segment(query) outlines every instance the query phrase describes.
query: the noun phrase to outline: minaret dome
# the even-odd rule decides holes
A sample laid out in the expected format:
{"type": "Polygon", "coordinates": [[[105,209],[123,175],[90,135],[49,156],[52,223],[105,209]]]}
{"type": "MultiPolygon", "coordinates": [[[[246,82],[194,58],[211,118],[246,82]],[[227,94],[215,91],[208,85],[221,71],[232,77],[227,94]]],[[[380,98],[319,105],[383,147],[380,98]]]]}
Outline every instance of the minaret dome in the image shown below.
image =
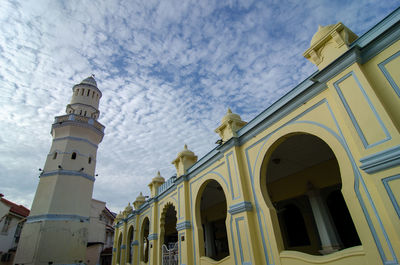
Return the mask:
{"type": "Polygon", "coordinates": [[[97,84],[94,78],[94,74],[84,80],[80,83],[73,86],[73,93],[70,104],[67,105],[66,112],[68,114],[73,114],[87,117],[92,118],[96,120],[98,119],[100,113],[98,109],[99,107],[99,102],[102,95],[101,91],[98,89],[97,84]]]}

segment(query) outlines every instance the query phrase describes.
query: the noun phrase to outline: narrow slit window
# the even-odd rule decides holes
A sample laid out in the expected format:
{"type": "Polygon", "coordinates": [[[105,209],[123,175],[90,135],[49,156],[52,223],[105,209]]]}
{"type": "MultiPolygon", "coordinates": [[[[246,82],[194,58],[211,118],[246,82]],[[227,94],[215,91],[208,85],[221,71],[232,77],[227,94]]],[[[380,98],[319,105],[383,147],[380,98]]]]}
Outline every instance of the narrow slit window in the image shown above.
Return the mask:
{"type": "Polygon", "coordinates": [[[87,111],[85,111],[84,114],[85,117],[87,115],[87,111]]]}
{"type": "Polygon", "coordinates": [[[78,95],[79,91],[79,89],[76,89],[75,94],[76,95],[78,95]]]}
{"type": "Polygon", "coordinates": [[[87,95],[88,97],[90,94],[90,90],[88,90],[87,95]]]}
{"type": "Polygon", "coordinates": [[[82,92],[81,94],[83,97],[84,93],[84,89],[82,89],[82,92]]]}
{"type": "Polygon", "coordinates": [[[91,164],[92,158],[90,156],[88,159],[88,164],[91,164]]]}
{"type": "Polygon", "coordinates": [[[71,156],[71,159],[74,160],[75,160],[77,155],[76,152],[73,152],[71,156]]]}
{"type": "Polygon", "coordinates": [[[94,98],[95,93],[96,92],[92,91],[92,98],[94,98]]]}
{"type": "Polygon", "coordinates": [[[57,157],[57,153],[56,151],[53,155],[53,159],[56,159],[57,157]]]}

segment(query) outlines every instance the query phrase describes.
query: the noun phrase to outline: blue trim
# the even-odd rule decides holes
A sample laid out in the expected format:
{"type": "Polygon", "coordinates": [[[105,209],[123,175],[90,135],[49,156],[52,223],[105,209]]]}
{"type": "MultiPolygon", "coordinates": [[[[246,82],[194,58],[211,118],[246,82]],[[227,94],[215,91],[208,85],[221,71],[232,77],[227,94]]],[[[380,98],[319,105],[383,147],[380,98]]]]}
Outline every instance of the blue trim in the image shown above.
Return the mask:
{"type": "Polygon", "coordinates": [[[233,153],[233,150],[226,155],[226,158],[227,168],[229,179],[230,188],[231,192],[231,196],[232,200],[233,200],[237,199],[241,197],[241,193],[239,177],[238,176],[236,163],[235,156],[233,153]],[[229,157],[232,156],[233,164],[236,180],[238,192],[239,193],[238,196],[235,197],[233,186],[232,178],[231,173],[231,169],[229,161],[229,157]]]}
{"type": "MultiPolygon", "coordinates": [[[[239,244],[240,255],[241,259],[241,263],[244,265],[250,265],[252,264],[251,261],[244,261],[243,248],[241,242],[242,240],[240,235],[239,226],[239,222],[241,221],[245,222],[245,221],[244,217],[239,217],[235,219],[236,231],[239,244]]],[[[246,234],[247,246],[249,251],[250,249],[249,241],[248,234],[249,233],[244,233],[246,234]]],[[[251,253],[249,253],[250,257],[251,259],[251,253]]]]}
{"type": "Polygon", "coordinates": [[[360,168],[366,172],[370,174],[390,168],[400,165],[400,145],[398,145],[374,154],[365,157],[360,159],[361,164],[360,168]]]}
{"type": "Polygon", "coordinates": [[[385,142],[391,139],[391,137],[388,131],[383,122],[379,116],[376,110],[364,89],[356,76],[353,71],[352,71],[347,74],[335,82],[333,84],[350,118],[365,148],[367,149],[385,142]],[[364,97],[375,116],[382,129],[385,134],[386,138],[374,143],[370,144],[367,140],[351,109],[346,100],[339,86],[339,84],[349,77],[352,76],[357,84],[364,97]]]}
{"type": "Polygon", "coordinates": [[[179,253],[179,257],[178,264],[182,265],[186,265],[181,263],[182,262],[181,251],[182,253],[181,242],[181,237],[185,235],[185,232],[181,232],[183,233],[178,233],[178,237],[179,247],[178,251],[179,253]]]}
{"type": "Polygon", "coordinates": [[[126,245],[124,244],[122,244],[121,247],[121,249],[126,249],[126,245]]]}
{"type": "Polygon", "coordinates": [[[180,189],[184,188],[183,187],[183,185],[180,185],[177,189],[178,199],[178,203],[177,201],[178,207],[178,220],[180,220],[184,218],[185,217],[181,216],[180,205],[181,200],[180,199],[180,189]]]}
{"type": "Polygon", "coordinates": [[[400,207],[389,184],[389,182],[394,180],[396,179],[400,179],[400,174],[392,176],[382,179],[382,181],[384,186],[393,205],[394,208],[399,218],[400,218],[400,207]]]}
{"type": "Polygon", "coordinates": [[[94,182],[95,181],[95,177],[84,173],[82,172],[75,171],[71,170],[55,170],[57,171],[52,171],[44,173],[43,173],[39,176],[40,178],[45,177],[61,175],[66,175],[79,176],[87,179],[94,182]]]}
{"type": "Polygon", "coordinates": [[[230,206],[228,212],[232,215],[233,215],[247,211],[251,211],[253,207],[252,206],[251,202],[247,201],[243,201],[243,202],[238,203],[230,206]]]}
{"type": "MultiPolygon", "coordinates": [[[[230,229],[231,235],[232,241],[231,239],[232,243],[234,252],[234,257],[235,263],[233,264],[238,264],[236,252],[235,242],[234,238],[233,225],[232,227],[233,220],[233,216],[230,216],[230,229]]],[[[240,242],[239,243],[240,245],[240,242]]]]}
{"type": "Polygon", "coordinates": [[[187,229],[191,229],[192,227],[191,222],[189,221],[182,221],[184,222],[177,223],[176,228],[177,231],[179,231],[187,229]]]}
{"type": "Polygon", "coordinates": [[[31,223],[47,221],[74,221],[85,222],[89,222],[89,217],[82,216],[78,215],[58,214],[45,214],[41,215],[28,216],[26,224],[27,223],[31,223]]]}
{"type": "Polygon", "coordinates": [[[113,248],[113,252],[116,252],[116,248],[113,248]]]}
{"type": "Polygon", "coordinates": [[[137,240],[134,241],[130,244],[133,246],[138,246],[139,245],[139,241],[137,240]]]}
{"type": "Polygon", "coordinates": [[[148,238],[149,241],[158,239],[158,234],[156,233],[152,233],[154,234],[150,234],[149,233],[148,238]]]}
{"type": "Polygon", "coordinates": [[[399,21],[400,17],[400,8],[398,8],[382,20],[372,28],[361,36],[356,40],[352,43],[350,47],[358,46],[363,47],[370,43],[371,42],[376,38],[382,34],[391,27],[393,26],[399,21]]]}
{"type": "Polygon", "coordinates": [[[70,140],[75,141],[79,141],[84,142],[89,144],[97,149],[98,147],[99,146],[95,144],[88,140],[84,138],[69,136],[65,137],[57,138],[53,139],[53,142],[57,141],[70,140]]]}
{"type": "Polygon", "coordinates": [[[386,64],[387,64],[393,60],[400,56],[400,51],[397,52],[382,62],[378,64],[378,66],[381,70],[388,81],[397,95],[399,98],[400,96],[400,89],[386,68],[386,64]]]}

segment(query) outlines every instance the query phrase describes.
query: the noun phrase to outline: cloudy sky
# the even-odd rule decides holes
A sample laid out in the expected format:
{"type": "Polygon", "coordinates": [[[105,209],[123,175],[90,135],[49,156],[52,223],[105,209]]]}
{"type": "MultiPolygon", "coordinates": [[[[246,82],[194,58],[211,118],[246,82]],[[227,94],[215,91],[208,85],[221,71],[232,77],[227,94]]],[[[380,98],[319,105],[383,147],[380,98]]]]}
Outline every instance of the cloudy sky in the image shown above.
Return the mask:
{"type": "Polygon", "coordinates": [[[175,0],[117,1],[1,0],[0,6],[0,191],[6,198],[30,208],[39,179],[38,168],[42,168],[51,145],[50,128],[55,116],[64,114],[71,97],[72,86],[94,73],[99,87],[103,94],[100,105],[101,116],[99,120],[106,128],[106,134],[98,150],[97,176],[93,197],[105,201],[111,210],[118,211],[134,200],[140,191],[149,194],[147,185],[159,170],[166,179],[176,172],[171,162],[186,143],[200,158],[213,148],[218,137],[214,131],[229,107],[247,122],[315,71],[316,67],[302,57],[319,25],[331,24],[341,21],[360,36],[399,6],[398,0],[373,1],[285,1],[241,1],[175,0]]]}

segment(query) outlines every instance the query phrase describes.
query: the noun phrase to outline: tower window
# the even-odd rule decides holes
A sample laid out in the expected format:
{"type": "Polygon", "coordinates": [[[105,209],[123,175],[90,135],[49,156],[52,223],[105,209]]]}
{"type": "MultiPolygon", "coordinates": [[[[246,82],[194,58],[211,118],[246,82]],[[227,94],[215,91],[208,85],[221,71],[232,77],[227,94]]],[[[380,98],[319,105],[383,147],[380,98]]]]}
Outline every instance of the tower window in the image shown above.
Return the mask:
{"type": "Polygon", "coordinates": [[[94,98],[95,92],[93,90],[92,94],[92,98],[94,98]]]}
{"type": "Polygon", "coordinates": [[[55,152],[53,156],[53,159],[56,159],[57,157],[57,152],[55,152]]]}
{"type": "Polygon", "coordinates": [[[87,111],[85,111],[84,114],[85,117],[87,115],[87,111]]]}
{"type": "Polygon", "coordinates": [[[90,90],[88,90],[87,95],[88,97],[90,94],[90,90]]]}
{"type": "Polygon", "coordinates": [[[90,156],[88,159],[88,164],[91,164],[92,158],[90,156]]]}
{"type": "Polygon", "coordinates": [[[71,156],[71,159],[74,160],[75,160],[77,155],[76,152],[73,152],[71,156]]]}
{"type": "Polygon", "coordinates": [[[82,89],[82,92],[81,94],[83,97],[84,93],[84,89],[82,89]]]}
{"type": "Polygon", "coordinates": [[[75,94],[76,95],[78,95],[79,91],[79,89],[76,89],[75,94]]]}
{"type": "Polygon", "coordinates": [[[82,110],[80,110],[80,115],[82,115],[82,110]]]}

